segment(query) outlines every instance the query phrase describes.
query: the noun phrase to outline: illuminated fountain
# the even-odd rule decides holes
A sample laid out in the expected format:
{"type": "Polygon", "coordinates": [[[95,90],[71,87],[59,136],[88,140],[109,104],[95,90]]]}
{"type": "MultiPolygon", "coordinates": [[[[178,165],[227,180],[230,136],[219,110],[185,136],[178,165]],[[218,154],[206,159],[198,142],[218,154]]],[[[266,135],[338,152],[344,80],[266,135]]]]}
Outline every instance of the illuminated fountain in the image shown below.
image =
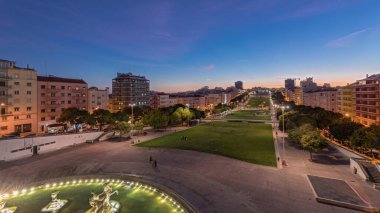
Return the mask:
{"type": "Polygon", "coordinates": [[[196,212],[194,208],[181,197],[165,187],[156,184],[149,181],[131,177],[124,176],[115,178],[110,177],[104,178],[104,176],[84,176],[86,177],[76,178],[71,177],[63,179],[56,179],[52,181],[46,182],[12,191],[11,193],[0,194],[0,213],[19,213],[42,212],[54,213],[67,212],[104,213],[154,212],[160,213],[169,212],[175,213],[196,212]],[[5,208],[6,204],[13,207],[5,208]]]}

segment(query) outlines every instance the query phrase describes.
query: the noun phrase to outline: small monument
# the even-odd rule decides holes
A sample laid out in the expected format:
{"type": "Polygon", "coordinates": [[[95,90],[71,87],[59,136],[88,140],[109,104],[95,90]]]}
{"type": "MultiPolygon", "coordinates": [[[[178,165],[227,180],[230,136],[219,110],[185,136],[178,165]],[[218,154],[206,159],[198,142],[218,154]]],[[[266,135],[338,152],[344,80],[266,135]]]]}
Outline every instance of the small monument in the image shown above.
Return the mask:
{"type": "Polygon", "coordinates": [[[51,202],[50,202],[40,211],[45,212],[47,212],[58,213],[58,212],[68,201],[69,200],[64,200],[58,199],[59,190],[55,192],[51,193],[51,198],[52,198],[51,202]]]}
{"type": "Polygon", "coordinates": [[[115,194],[119,194],[117,190],[113,191],[113,190],[109,183],[106,183],[105,185],[102,193],[97,195],[98,194],[92,193],[93,196],[89,199],[89,205],[92,207],[85,213],[117,213],[120,207],[120,203],[116,201],[112,200],[110,200],[111,196],[115,194]]]}
{"type": "Polygon", "coordinates": [[[7,207],[6,209],[5,205],[7,201],[2,197],[4,196],[0,196],[0,213],[12,213],[16,211],[17,207],[7,207]]]}

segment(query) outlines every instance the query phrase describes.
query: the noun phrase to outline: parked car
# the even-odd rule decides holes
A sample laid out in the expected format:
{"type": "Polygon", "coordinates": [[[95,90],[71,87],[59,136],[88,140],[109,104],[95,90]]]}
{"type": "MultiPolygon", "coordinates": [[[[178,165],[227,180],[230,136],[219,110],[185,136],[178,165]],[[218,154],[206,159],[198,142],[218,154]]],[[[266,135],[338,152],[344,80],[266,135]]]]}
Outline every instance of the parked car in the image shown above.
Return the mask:
{"type": "Polygon", "coordinates": [[[20,133],[18,132],[14,132],[12,133],[11,133],[3,135],[4,138],[13,138],[21,136],[20,135],[20,133]]]}

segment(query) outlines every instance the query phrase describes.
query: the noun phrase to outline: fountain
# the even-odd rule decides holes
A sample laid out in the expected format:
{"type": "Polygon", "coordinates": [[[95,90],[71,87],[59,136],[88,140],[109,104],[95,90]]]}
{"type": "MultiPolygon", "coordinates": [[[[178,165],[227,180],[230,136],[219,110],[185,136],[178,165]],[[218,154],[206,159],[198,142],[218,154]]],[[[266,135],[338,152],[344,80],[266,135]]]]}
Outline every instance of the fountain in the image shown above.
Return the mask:
{"type": "Polygon", "coordinates": [[[109,183],[106,183],[102,193],[97,195],[98,194],[92,193],[93,196],[89,199],[89,203],[91,207],[91,209],[85,212],[88,213],[117,213],[119,208],[120,208],[120,204],[116,201],[112,200],[110,200],[110,198],[114,193],[118,194],[118,191],[113,191],[112,188],[109,183]]]}
{"type": "Polygon", "coordinates": [[[16,211],[17,207],[10,207],[6,208],[5,205],[7,201],[5,200],[3,196],[0,196],[0,213],[12,213],[16,211]]]}

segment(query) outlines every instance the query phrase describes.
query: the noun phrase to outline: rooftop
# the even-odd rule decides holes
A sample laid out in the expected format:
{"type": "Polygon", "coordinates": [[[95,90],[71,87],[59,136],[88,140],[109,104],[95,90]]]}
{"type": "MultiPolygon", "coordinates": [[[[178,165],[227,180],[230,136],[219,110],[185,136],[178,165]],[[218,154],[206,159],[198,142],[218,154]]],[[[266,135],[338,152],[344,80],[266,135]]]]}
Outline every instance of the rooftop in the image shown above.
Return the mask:
{"type": "Polygon", "coordinates": [[[48,76],[37,76],[37,80],[39,81],[54,82],[60,82],[69,83],[73,83],[88,84],[82,79],[76,79],[66,78],[58,77],[50,75],[48,76]]]}

